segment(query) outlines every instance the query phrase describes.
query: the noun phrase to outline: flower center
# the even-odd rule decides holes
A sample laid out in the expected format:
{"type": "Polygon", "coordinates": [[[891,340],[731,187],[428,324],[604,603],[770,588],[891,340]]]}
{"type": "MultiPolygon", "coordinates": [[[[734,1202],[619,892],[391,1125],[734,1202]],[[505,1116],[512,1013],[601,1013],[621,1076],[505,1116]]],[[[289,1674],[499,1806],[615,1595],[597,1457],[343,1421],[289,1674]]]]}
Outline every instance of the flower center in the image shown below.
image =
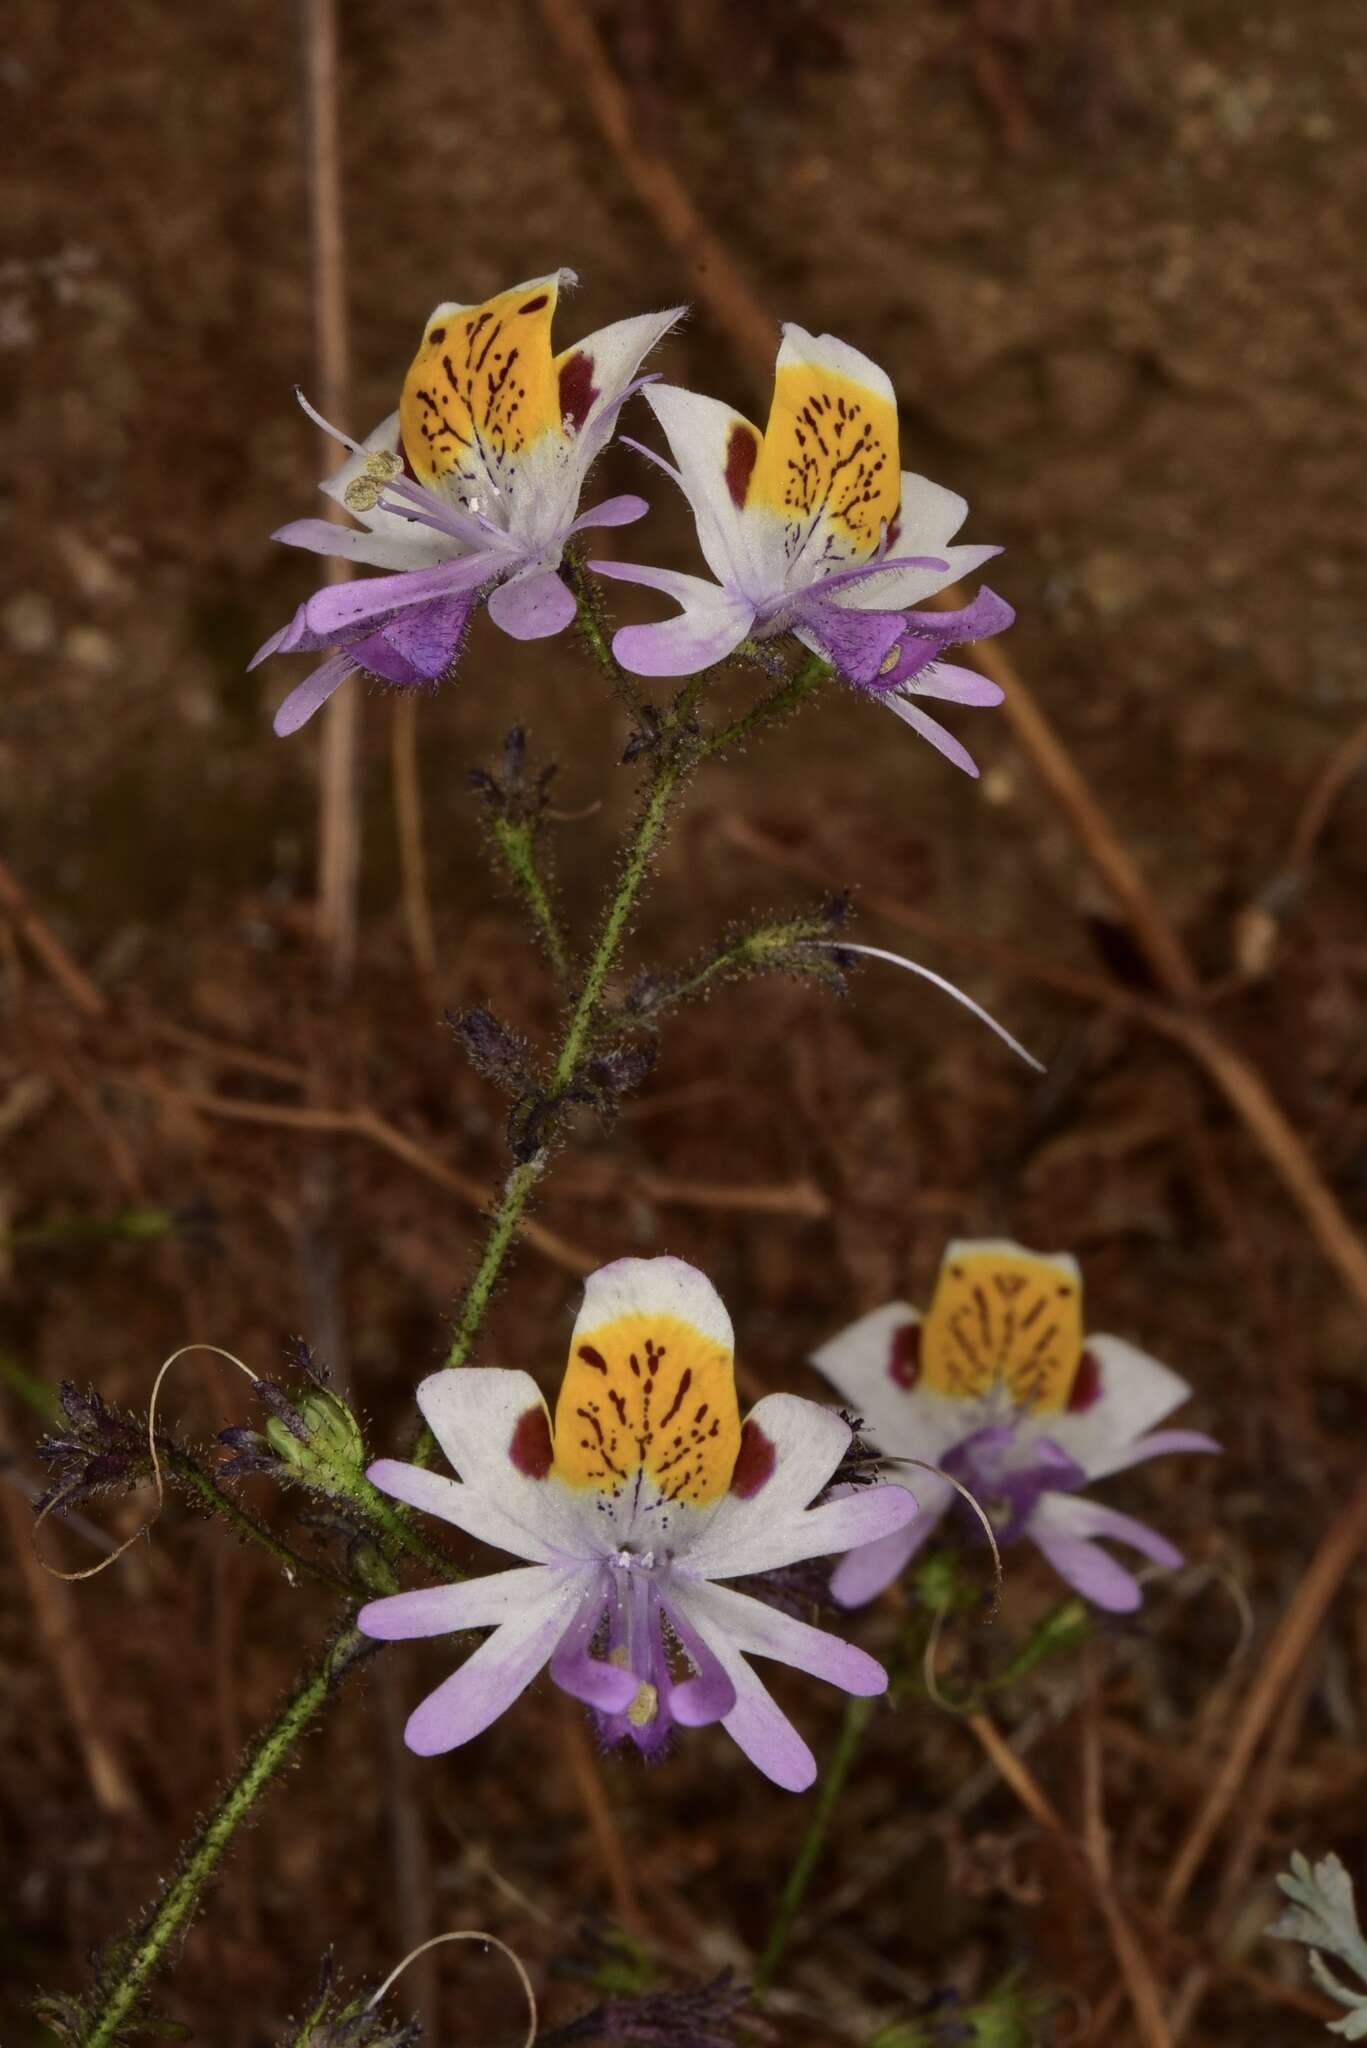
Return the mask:
{"type": "MultiPolygon", "coordinates": [[[[943,1469],[965,1485],[987,1515],[1001,1542],[1011,1541],[1023,1531],[1040,1498],[1047,1491],[1073,1492],[1083,1485],[1086,1474],[1052,1439],[1042,1436],[1023,1438],[1015,1421],[984,1426],[960,1443],[942,1459],[943,1469]]],[[[976,1529],[980,1526],[965,1502],[959,1504],[976,1529]]]]}

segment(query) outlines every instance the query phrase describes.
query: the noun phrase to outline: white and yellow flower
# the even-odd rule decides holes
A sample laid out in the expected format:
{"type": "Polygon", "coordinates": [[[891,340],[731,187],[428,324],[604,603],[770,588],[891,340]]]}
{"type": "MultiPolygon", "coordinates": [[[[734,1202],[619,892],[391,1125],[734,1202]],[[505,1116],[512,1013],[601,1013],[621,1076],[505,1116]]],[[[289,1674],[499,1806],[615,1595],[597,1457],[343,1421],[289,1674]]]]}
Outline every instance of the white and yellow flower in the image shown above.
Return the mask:
{"type": "Polygon", "coordinates": [[[735,1394],[731,1319],[709,1280],[680,1259],[621,1259],[589,1277],[553,1419],[536,1383],[524,1372],[487,1368],[442,1370],[421,1383],[418,1404],[459,1479],[385,1459],[369,1471],[380,1489],[530,1563],[526,1567],[379,1599],[361,1610],[359,1627],[386,1640],[489,1627],[494,1631],[410,1717],[406,1741],[421,1755],[447,1751],[473,1738],[504,1712],[548,1663],[555,1683],[593,1709],[603,1736],[658,1755],[675,1729],[719,1722],[764,1774],[787,1789],[803,1790],[816,1776],[811,1752],[745,1660],[751,1655],[780,1660],[858,1695],[883,1692],[887,1676],[865,1652],[721,1583],[885,1538],[912,1520],[916,1501],[899,1486],[875,1486],[819,1502],[851,1440],[848,1425],[818,1404],[784,1393],[764,1397],[742,1423],[735,1394]]]}
{"type": "Polygon", "coordinates": [[[645,499],[624,493],[579,513],[579,498],[589,469],[611,439],[621,407],[636,388],[639,365],[680,316],[681,308],[620,321],[553,355],[550,332],[560,289],[576,280],[564,269],[510,289],[479,305],[441,304],[430,317],[405,381],[399,406],[361,445],[319,420],[351,453],[322,489],[356,516],[357,529],[316,518],[294,521],[272,536],[286,544],[391,572],[372,579],[321,588],[258,652],[252,666],[271,654],[330,648],[337,650],[290,693],[274,720],[277,733],[293,732],[358,668],[400,688],[438,682],[454,668],[473,610],[483,598],[495,624],[516,639],[535,639],[561,631],[575,615],[575,599],[558,572],[565,546],[582,529],[631,523],[648,510],[645,499]]]}
{"type": "Polygon", "coordinates": [[[613,646],[624,667],[644,675],[687,675],[725,658],[744,640],[793,633],[858,689],[874,694],[962,769],[978,772],[959,742],[914,703],[917,697],[974,705],[999,703],[1002,691],[976,672],[939,659],[945,648],[1004,630],[1015,614],[986,587],[959,613],[917,610],[924,600],[980,566],[1000,549],[952,542],[969,510],[963,498],[899,466],[899,426],[893,385],[877,364],[843,341],[787,325],[777,359],[774,394],[764,432],[721,401],[659,383],[645,393],[671,445],[672,464],[642,448],[675,479],[693,509],[701,551],[715,580],[624,563],[594,562],[599,573],[659,589],[682,607],[675,619],[619,630],[613,646]]]}
{"type": "Polygon", "coordinates": [[[812,1362],[865,1419],[867,1438],[884,1456],[922,1461],[944,1472],[915,1473],[918,1519],[842,1558],[831,1583],[836,1599],[851,1607],[869,1599],[894,1579],[956,1501],[955,1478],[976,1497],[1002,1542],[1027,1535],[1070,1586],[1101,1608],[1124,1613],[1141,1604],[1140,1582],[1096,1540],[1110,1538],[1169,1568],[1182,1564],[1181,1553],[1159,1532],[1082,1494],[1083,1486],[1170,1451],[1216,1452],[1220,1446],[1198,1431],[1155,1429],[1192,1391],[1178,1375],[1118,1336],[1084,1336],[1081,1270],[1067,1254],[1040,1255],[1003,1240],[950,1243],[926,1314],[898,1301],[867,1314],[816,1352],[812,1362]]]}

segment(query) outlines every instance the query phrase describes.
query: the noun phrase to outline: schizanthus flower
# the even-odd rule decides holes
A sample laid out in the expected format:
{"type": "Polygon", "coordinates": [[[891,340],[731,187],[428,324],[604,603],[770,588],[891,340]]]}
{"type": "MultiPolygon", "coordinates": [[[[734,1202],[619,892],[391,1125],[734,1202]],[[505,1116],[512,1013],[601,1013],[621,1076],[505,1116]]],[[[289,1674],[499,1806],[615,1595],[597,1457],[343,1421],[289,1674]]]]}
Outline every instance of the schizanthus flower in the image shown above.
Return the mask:
{"type": "Polygon", "coordinates": [[[360,445],[320,421],[351,453],[322,489],[356,515],[361,531],[316,518],[292,522],[272,536],[290,545],[393,572],[376,578],[320,588],[258,652],[252,666],[272,654],[328,648],[337,650],[290,693],[275,718],[277,733],[296,731],[355,669],[400,687],[435,683],[452,672],[472,614],[483,599],[495,624],[515,639],[536,639],[560,632],[575,616],[575,599],[558,572],[567,542],[582,529],[631,523],[649,509],[640,496],[620,495],[578,513],[580,493],[589,469],[608,443],[642,361],[678,318],[681,308],[619,321],[553,357],[549,335],[560,287],[576,281],[564,270],[527,282],[474,307],[448,302],[435,308],[405,381],[399,407],[360,445]]]}
{"type": "Polygon", "coordinates": [[[668,385],[653,385],[645,394],[669,440],[675,464],[659,461],[684,492],[694,513],[700,549],[715,580],[606,560],[591,565],[604,575],[657,588],[682,607],[675,619],[619,630],[613,648],[624,667],[644,675],[688,675],[724,658],[742,642],[792,632],[857,689],[874,695],[959,767],[978,773],[962,744],[917,705],[917,698],[988,707],[1001,701],[1002,690],[976,672],[939,659],[947,648],[1000,632],[1013,621],[1012,609],[986,587],[958,613],[916,609],[927,599],[1001,551],[995,546],[950,545],[969,509],[962,498],[912,472],[899,472],[897,407],[892,384],[878,365],[844,342],[788,325],[779,351],[773,399],[765,432],[717,400],[668,385]]]}
{"type": "MultiPolygon", "coordinates": [[[[926,1461],[963,1484],[991,1517],[999,1542],[1027,1535],[1074,1590],[1101,1608],[1124,1613],[1140,1606],[1139,1581],[1095,1541],[1108,1537],[1171,1569],[1181,1565],[1182,1555],[1160,1533],[1083,1495],[1083,1486],[1169,1451],[1217,1452],[1218,1444],[1196,1431],[1153,1429],[1188,1397],[1191,1388],[1173,1372],[1117,1336],[1083,1336],[1081,1272],[1072,1257],[1036,1255],[1006,1241],[950,1243],[925,1318],[903,1302],[890,1304],[865,1316],[813,1354],[817,1366],[866,1419],[866,1433],[884,1455],[926,1461]]],[[[912,1475],[921,1510],[914,1523],[851,1553],[836,1567],[832,1591],[848,1607],[867,1601],[896,1577],[957,1498],[949,1478],[918,1471],[912,1475]]]]}
{"type": "Polygon", "coordinates": [[[857,1695],[882,1693],[887,1675],[865,1652],[719,1583],[890,1537],[913,1518],[916,1503],[901,1487],[875,1486],[815,1506],[851,1441],[848,1425],[815,1403],[784,1393],[764,1397],[742,1425],[736,1400],[731,1319],[710,1281],[680,1259],[622,1259],[589,1276],[554,1417],[529,1374],[491,1368],[442,1370],[421,1383],[418,1404],[460,1480],[385,1459],[369,1470],[380,1489],[530,1563],[527,1567],[380,1599],[360,1611],[362,1631],[389,1640],[492,1627],[495,1632],[410,1716],[405,1739],[420,1755],[449,1751],[489,1727],[548,1663],[553,1680],[592,1709],[604,1742],[630,1741],[649,1757],[659,1755],[674,1729],[720,1722],[761,1771],[785,1789],[804,1790],[816,1776],[812,1754],[745,1660],[752,1654],[785,1662],[857,1695]]]}

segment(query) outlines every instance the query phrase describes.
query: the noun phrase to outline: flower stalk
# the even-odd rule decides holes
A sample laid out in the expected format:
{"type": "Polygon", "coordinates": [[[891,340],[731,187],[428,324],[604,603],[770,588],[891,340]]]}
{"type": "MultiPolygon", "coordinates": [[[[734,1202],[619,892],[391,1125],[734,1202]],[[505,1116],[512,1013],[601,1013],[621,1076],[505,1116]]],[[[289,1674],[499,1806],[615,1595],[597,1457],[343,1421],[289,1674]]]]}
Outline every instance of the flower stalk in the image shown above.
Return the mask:
{"type": "Polygon", "coordinates": [[[754,1997],[760,2002],[773,1985],[792,1936],[794,1924],[823,1851],[831,1823],[858,1756],[867,1727],[872,1719],[875,1700],[856,1697],[847,1702],[836,1747],[819,1788],[816,1804],[797,1857],[780,1896],[773,1923],[754,1974],[754,1997]]]}
{"type": "Polygon", "coordinates": [[[339,1633],[251,1749],[244,1766],[186,1852],[180,1871],[142,1926],[115,1949],[112,1969],[100,1985],[79,2038],[80,2048],[113,2048],[140,2009],[149,1984],[188,1928],[235,1834],[280,1772],[341,1678],[369,1654],[373,1646],[349,1624],[339,1633]]]}

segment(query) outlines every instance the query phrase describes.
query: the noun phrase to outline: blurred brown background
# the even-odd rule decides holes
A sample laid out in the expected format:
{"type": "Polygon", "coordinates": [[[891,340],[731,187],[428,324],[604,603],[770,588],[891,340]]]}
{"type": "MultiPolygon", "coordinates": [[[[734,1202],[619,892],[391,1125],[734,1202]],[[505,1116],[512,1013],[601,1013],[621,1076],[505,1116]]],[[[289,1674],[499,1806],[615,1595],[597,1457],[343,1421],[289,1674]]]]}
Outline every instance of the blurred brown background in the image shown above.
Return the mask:
{"type": "MultiPolygon", "coordinates": [[[[272,527],[312,511],[318,451],[290,390],[314,378],[296,13],[278,0],[208,7],[17,0],[0,39],[6,158],[0,357],[7,372],[0,780],[4,860],[108,1005],[73,1002],[0,906],[0,1218],[13,1230],[149,1204],[211,1204],[220,1246],[93,1244],[0,1253],[0,1333],[15,1542],[39,1424],[21,1390],[71,1377],[134,1404],[178,1343],[207,1337],[268,1371],[287,1332],[308,1332],[357,1398],[377,1446],[396,1446],[479,1234],[478,1206],[369,1138],[233,1120],[222,1101],[367,1110],[478,1186],[502,1172],[502,1106],[438,1025],[442,1008],[487,1001],[530,1036],[555,1029],[554,989],[484,861],[467,775],[519,720],[559,766],[556,864],[575,929],[588,930],[635,792],[616,713],[570,641],[522,649],[479,624],[458,683],[420,706],[425,829],[440,960],[435,988],[414,972],[402,919],[389,769],[393,700],[365,703],[362,916],[353,994],[334,1004],[313,943],[316,734],[275,741],[269,717],[297,668],[244,662],[311,587],[311,560],[269,543],[272,527]]],[[[593,15],[636,117],[773,314],[841,334],[887,366],[903,402],[903,459],[970,497],[969,538],[1007,545],[990,579],[1019,610],[1009,649],[1213,992],[1203,1011],[1272,1090],[1350,1226],[1367,1212],[1367,1071],[1362,1030],[1367,784],[1344,749],[1367,714],[1362,556],[1367,38],[1352,0],[1278,9],[1184,0],[1133,9],[1074,0],[612,1],[593,15]]],[[[1050,1063],[1040,1084],[934,993],[871,966],[842,1005],[811,985],[748,983],[667,1026],[653,1080],[610,1138],[586,1125],[547,1180],[541,1220],[589,1255],[675,1250],[708,1267],[734,1311],[748,1389],[799,1384],[811,1345],[893,1292],[922,1298],[947,1235],[1003,1232],[1084,1258],[1093,1325],[1134,1335],[1195,1382],[1193,1420],[1229,1445],[1219,1469],[1156,1467],[1119,1488],[1172,1532],[1198,1568],[1100,1638],[1094,1686],[1051,1672],[1004,1710],[1054,1802],[1077,1823],[1084,1718],[1100,1745],[1116,1882],[1148,1911],[1258,1681],[1270,1638],[1361,1470],[1363,1314],[1250,1129],[1182,1045],[1119,1004],[1045,986],[1031,962],[1156,999],[1127,926],[1000,712],[957,722],[985,770],[973,787],[875,708],[833,692],[774,739],[702,777],[635,936],[634,964],[684,964],[745,911],[861,888],[860,937],[910,950],[964,982],[1050,1063]],[[1017,949],[1015,966],[958,952],[956,930],[1017,949]],[[1228,1581],[1249,1604],[1252,1646],[1238,1664],[1228,1581]],[[898,904],[943,922],[939,940],[897,927],[898,904]]],[[[93,1774],[41,1583],[7,1564],[0,1620],[0,2011],[6,2043],[28,2043],[27,1989],[79,1984],[86,1950],[125,1926],[325,1622],[322,1603],[175,1503],[150,1542],[68,1599],[118,1793],[93,1774]]],[[[612,1904],[557,1697],[543,1687],[470,1751],[419,1767],[395,1742],[440,1648],[395,1655],[350,1688],[237,1855],[162,2004],[203,2042],[266,2048],[305,2001],[324,1950],[375,1976],[429,1923],[491,1925],[543,1972],[588,1906],[612,1904]]],[[[620,315],[698,297],[698,280],[640,206],[537,6],[341,0],[341,102],[353,379],[345,426],[362,433],[390,407],[426,311],[567,263],[583,280],[559,314],[560,345],[620,315]]],[[[861,2042],[940,1984],[974,1988],[1017,1959],[1094,2011],[1116,1978],[1105,1928],[1071,1864],[1022,1815],[959,1725],[927,1708],[881,1720],[840,1816],[788,1977],[782,2039],[861,2042]]],[[[1169,1935],[1143,1924],[1170,1998],[1199,1962],[1213,1973],[1184,2041],[1313,2043],[1323,2028],[1247,1978],[1301,1983],[1301,1960],[1259,1939],[1287,1846],[1335,1847],[1362,1870],[1364,1614],[1352,1573],[1275,1709],[1283,1751],[1249,1776],[1169,1935]]],[[[762,1784],[715,1731],[654,1777],[617,1758],[599,1765],[653,1941],[681,1969],[747,1966],[806,1813],[762,1784]]],[[[528,1248],[496,1307],[481,1355],[556,1377],[577,1287],[572,1269],[528,1248]]],[[[761,413],[767,396],[725,325],[703,306],[654,366],[761,413]]],[[[510,1985],[456,1949],[436,2041],[516,2039],[510,1985]]],[[[601,481],[654,502],[622,551],[694,567],[687,512],[627,449],[611,451],[601,481]]],[[[167,1390],[177,1420],[204,1435],[248,1412],[234,1375],[198,1364],[167,1390]]],[[[778,1682],[821,1754],[839,1703],[778,1682]]],[[[1024,1558],[1009,1581],[1017,1628],[1050,1597],[1024,1558]]],[[[90,1547],[47,1527],[48,1553],[84,1565],[90,1547]]],[[[891,1607],[862,1624],[875,1649],[896,1629],[891,1607]]],[[[104,1520],[125,1534],[143,1503],[117,1502],[104,1520]]]]}

